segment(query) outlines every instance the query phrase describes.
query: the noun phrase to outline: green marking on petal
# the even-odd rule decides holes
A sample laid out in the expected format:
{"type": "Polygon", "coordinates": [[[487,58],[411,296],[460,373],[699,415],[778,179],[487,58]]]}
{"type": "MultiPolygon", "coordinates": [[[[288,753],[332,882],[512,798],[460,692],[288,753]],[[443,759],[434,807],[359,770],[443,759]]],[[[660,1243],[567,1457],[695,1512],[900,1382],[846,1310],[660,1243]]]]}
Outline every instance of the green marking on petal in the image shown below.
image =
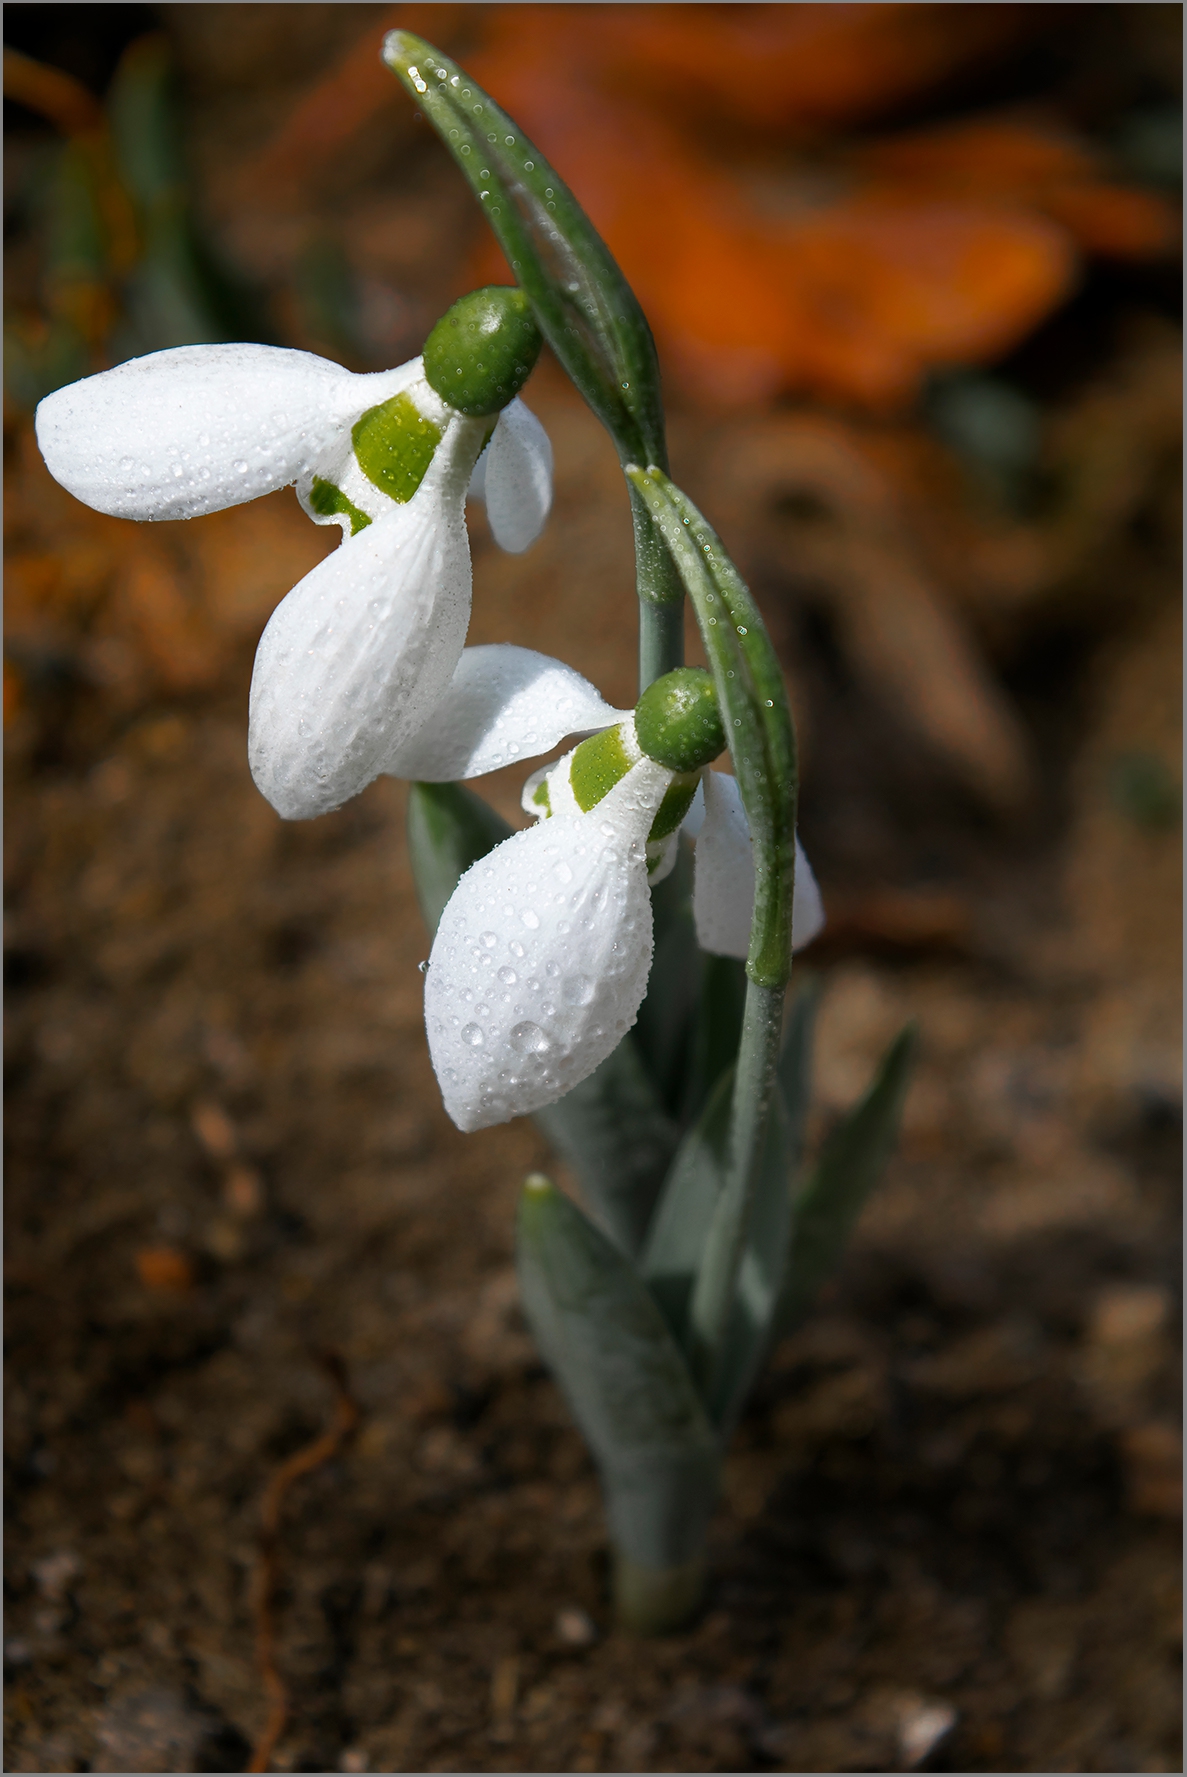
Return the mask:
{"type": "Polygon", "coordinates": [[[353,536],[372,522],[371,518],[352,503],[342,491],[329,481],[319,477],[314,477],[309,496],[309,504],[318,515],[323,517],[346,516],[349,520],[353,536]]]}
{"type": "Polygon", "coordinates": [[[621,725],[604,730],[582,742],[573,754],[570,770],[570,783],[579,807],[586,813],[595,806],[627,773],[636,761],[629,756],[624,745],[621,725]]]}
{"type": "Polygon", "coordinates": [[[700,774],[693,773],[675,775],[659,807],[648,836],[649,843],[664,839],[678,827],[684,819],[695,794],[700,774]]]}
{"type": "Polygon", "coordinates": [[[439,427],[421,413],[408,393],[404,392],[365,412],[352,429],[352,440],[357,461],[364,474],[382,492],[399,503],[405,503],[413,497],[427,471],[442,435],[439,427]]]}
{"type": "Polygon", "coordinates": [[[532,804],[542,808],[547,816],[551,816],[551,807],[549,789],[547,779],[542,779],[535,789],[531,797],[532,804]]]}

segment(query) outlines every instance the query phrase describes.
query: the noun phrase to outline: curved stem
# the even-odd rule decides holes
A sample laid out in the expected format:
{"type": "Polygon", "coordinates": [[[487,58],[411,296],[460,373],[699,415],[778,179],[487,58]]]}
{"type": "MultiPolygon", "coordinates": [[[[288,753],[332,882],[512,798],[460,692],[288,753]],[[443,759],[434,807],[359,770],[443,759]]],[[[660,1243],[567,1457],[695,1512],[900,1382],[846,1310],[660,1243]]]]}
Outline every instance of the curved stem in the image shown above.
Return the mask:
{"type": "Polygon", "coordinates": [[[637,589],[639,601],[639,689],[640,695],[658,678],[684,663],[683,584],[670,552],[656,526],[654,518],[632,482],[628,479],[635,544],[637,589]]]}

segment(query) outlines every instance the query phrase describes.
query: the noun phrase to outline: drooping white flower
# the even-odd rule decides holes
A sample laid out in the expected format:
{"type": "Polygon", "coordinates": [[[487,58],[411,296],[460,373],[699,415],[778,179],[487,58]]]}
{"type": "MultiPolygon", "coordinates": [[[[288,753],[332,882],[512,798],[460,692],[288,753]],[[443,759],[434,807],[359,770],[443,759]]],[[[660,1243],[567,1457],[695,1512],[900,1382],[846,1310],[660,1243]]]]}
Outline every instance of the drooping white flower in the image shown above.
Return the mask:
{"type": "Polygon", "coordinates": [[[459,1128],[470,1132],[552,1103],[585,1078],[611,1053],[636,1018],[652,960],[652,920],[645,854],[647,837],[671,774],[651,760],[640,760],[590,814],[562,815],[515,834],[464,874],[440,921],[426,973],[425,1014],[430,1052],[447,1110],[459,1128]]]}
{"type": "Polygon", "coordinates": [[[358,376],[308,353],[250,344],[182,347],[138,359],[53,393],[37,409],[37,437],[50,471],[79,499],[105,513],[142,520],[181,519],[209,513],[295,483],[301,505],[314,522],[341,526],[344,542],[293,589],[275,610],[259,645],[250,697],[249,760],[258,786],[285,818],[307,818],[333,809],[365,787],[429,718],[458,666],[469,618],[472,573],[463,509],[481,455],[476,492],[485,496],[494,539],[515,553],[529,546],[543,525],[551,500],[551,449],[541,426],[515,396],[533,362],[539,340],[520,293],[506,290],[464,297],[434,330],[422,358],[391,371],[358,376]]]}
{"type": "MultiPolygon", "coordinates": [[[[677,713],[687,726],[680,745],[656,745],[657,725],[644,697],[640,706],[527,780],[522,804],[539,825],[511,836],[463,875],[440,920],[426,974],[425,1013],[430,1051],[447,1110],[459,1128],[475,1130],[548,1105],[589,1076],[634,1024],[645,990],[653,951],[650,887],[671,868],[681,827],[698,832],[694,901],[701,947],[726,955],[745,956],[749,942],[755,880],[749,835],[735,780],[703,769],[724,742],[707,676],[684,669],[659,682],[657,703],[671,680],[683,698],[677,713]],[[640,743],[640,733],[665,759],[651,758],[640,743]]],[[[798,948],[811,941],[823,920],[816,883],[798,845],[792,943],[798,948]]],[[[531,696],[521,699],[516,722],[543,720],[544,710],[529,718],[531,696]]]]}

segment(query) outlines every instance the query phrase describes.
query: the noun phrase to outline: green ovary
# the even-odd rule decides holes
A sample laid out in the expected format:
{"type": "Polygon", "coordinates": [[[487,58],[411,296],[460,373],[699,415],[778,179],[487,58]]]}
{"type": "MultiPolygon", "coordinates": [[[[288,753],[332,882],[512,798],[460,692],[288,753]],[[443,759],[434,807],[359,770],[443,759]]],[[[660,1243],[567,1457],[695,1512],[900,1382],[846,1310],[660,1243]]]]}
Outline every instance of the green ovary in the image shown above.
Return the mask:
{"type": "Polygon", "coordinates": [[[542,341],[526,294],[518,288],[489,286],[462,297],[433,328],[423,350],[424,375],[430,386],[447,402],[469,416],[481,416],[498,413],[519,393],[537,360],[542,341]]]}
{"type": "Polygon", "coordinates": [[[352,503],[343,492],[332,483],[319,477],[314,477],[309,496],[309,504],[318,515],[323,517],[344,516],[349,519],[353,536],[372,522],[371,518],[352,503]]]}
{"type": "Polygon", "coordinates": [[[357,461],[364,474],[382,492],[399,503],[405,503],[413,497],[426,473],[442,436],[439,428],[422,414],[407,393],[401,393],[364,413],[352,429],[352,440],[357,461]]]}

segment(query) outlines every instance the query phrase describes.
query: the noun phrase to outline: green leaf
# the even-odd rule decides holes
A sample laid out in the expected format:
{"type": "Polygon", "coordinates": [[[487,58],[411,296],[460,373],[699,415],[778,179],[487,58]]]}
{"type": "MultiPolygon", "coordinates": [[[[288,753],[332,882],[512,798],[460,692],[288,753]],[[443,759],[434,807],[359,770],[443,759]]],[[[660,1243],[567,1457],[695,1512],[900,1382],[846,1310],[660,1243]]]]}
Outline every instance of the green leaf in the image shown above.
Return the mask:
{"type": "Polygon", "coordinates": [[[779,989],[790,977],[798,766],[794,730],[778,661],[755,602],[715,532],[689,498],[657,468],[626,467],[627,477],[659,528],[693,605],[713,676],[738,784],[753,840],[756,879],[754,920],[746,973],[756,985],[779,989]]]}
{"type": "Polygon", "coordinates": [[[787,1116],[780,1093],[772,1101],[752,1208],[746,1248],[738,1271],[735,1299],[719,1358],[714,1367],[708,1404],[712,1418],[726,1438],[731,1432],[770,1344],[786,1274],[792,1221],[787,1116]]]}
{"type": "Polygon", "coordinates": [[[743,964],[734,958],[701,953],[700,991],[690,1034],[689,1055],[681,1107],[682,1118],[686,1123],[699,1116],[712,1090],[726,1068],[732,1067],[738,1053],[746,998],[746,978],[743,964]]]}
{"type": "Polygon", "coordinates": [[[680,842],[677,863],[668,877],[651,891],[655,948],[647,989],[632,1036],[669,1113],[680,1116],[689,1050],[700,987],[703,957],[697,946],[691,900],[693,866],[690,846],[680,842]]]}
{"type": "Polygon", "coordinates": [[[518,1266],[524,1310],[545,1359],[560,1384],[602,1474],[611,1532],[618,1549],[634,1562],[653,1569],[672,1568],[699,1556],[718,1485],[720,1448],[683,1359],[658,1308],[629,1261],[591,1222],[544,1178],[529,1180],[521,1200],[518,1230],[518,1266]]]}
{"type": "Polygon", "coordinates": [[[667,464],[658,368],[653,339],[641,307],[606,246],[564,182],[517,125],[472,78],[437,49],[412,33],[396,30],[385,39],[384,58],[441,137],[473,189],[519,283],[531,300],[540,328],[564,369],[610,432],[624,462],[667,464]]]}
{"type": "Polygon", "coordinates": [[[805,1125],[810,1102],[812,1061],[816,1018],[823,987],[818,976],[797,969],[778,1068],[778,1078],[787,1120],[789,1177],[794,1180],[798,1174],[801,1160],[805,1125]]]}
{"type": "Polygon", "coordinates": [[[443,911],[464,872],[514,831],[483,799],[457,783],[412,783],[409,788],[407,822],[409,853],[419,905],[431,938],[435,935],[443,911]]]}
{"type": "Polygon", "coordinates": [[[724,1184],[733,1071],[731,1067],[721,1075],[703,1113],[684,1137],[668,1175],[639,1269],[680,1346],[686,1345],[691,1295],[705,1243],[724,1184]]]}
{"type": "Polygon", "coordinates": [[[917,1044],[917,1029],[909,1024],[890,1046],[864,1098],[830,1134],[794,1210],[791,1261],[779,1313],[780,1331],[788,1331],[803,1319],[819,1289],[836,1268],[867,1199],[878,1182],[897,1141],[901,1116],[917,1044]]]}
{"type": "Polygon", "coordinates": [[[634,1257],[638,1252],[678,1141],[678,1128],[666,1114],[636,1047],[632,1033],[628,1033],[618,1047],[590,1076],[555,1103],[536,1112],[533,1120],[576,1172],[585,1204],[623,1250],[634,1257]]]}

